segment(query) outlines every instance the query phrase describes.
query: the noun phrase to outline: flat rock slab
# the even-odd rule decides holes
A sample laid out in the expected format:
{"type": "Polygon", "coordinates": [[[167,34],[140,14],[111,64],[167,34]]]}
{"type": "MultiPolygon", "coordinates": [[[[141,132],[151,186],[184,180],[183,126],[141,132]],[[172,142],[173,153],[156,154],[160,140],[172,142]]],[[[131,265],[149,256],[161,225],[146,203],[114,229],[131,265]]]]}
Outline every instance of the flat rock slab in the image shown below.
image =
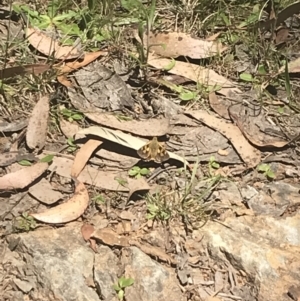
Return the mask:
{"type": "Polygon", "coordinates": [[[112,286],[117,283],[120,276],[134,279],[134,284],[124,290],[128,300],[134,301],[171,300],[185,301],[186,299],[181,292],[175,273],[155,261],[135,247],[123,248],[119,256],[107,246],[98,245],[98,253],[94,253],[87,243],[83,239],[81,233],[81,223],[76,222],[57,229],[48,228],[38,229],[32,232],[11,235],[7,239],[10,247],[14,251],[7,250],[14,262],[14,266],[17,267],[17,273],[10,275],[17,288],[10,295],[13,300],[22,300],[25,294],[29,295],[30,300],[65,301],[93,301],[108,300],[113,301],[118,299],[112,286]]]}
{"type": "MultiPolygon", "coordinates": [[[[259,287],[258,300],[279,301],[291,301],[290,297],[287,296],[299,286],[300,280],[299,270],[300,266],[300,220],[298,216],[283,218],[276,218],[265,216],[243,216],[241,217],[229,218],[225,221],[225,225],[231,227],[229,228],[215,222],[210,222],[199,231],[199,235],[204,235],[203,243],[205,244],[211,255],[225,262],[228,261],[233,265],[236,270],[241,270],[259,287]]],[[[300,295],[298,295],[295,300],[299,300],[300,295]]]]}

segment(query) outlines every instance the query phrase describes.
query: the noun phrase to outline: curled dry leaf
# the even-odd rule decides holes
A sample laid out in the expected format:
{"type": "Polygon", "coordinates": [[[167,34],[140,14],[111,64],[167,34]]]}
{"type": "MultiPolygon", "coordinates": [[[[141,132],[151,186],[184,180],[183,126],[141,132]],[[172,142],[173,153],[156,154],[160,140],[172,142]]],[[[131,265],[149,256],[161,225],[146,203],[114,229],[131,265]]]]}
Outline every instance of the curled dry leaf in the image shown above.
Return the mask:
{"type": "Polygon", "coordinates": [[[194,59],[198,59],[210,57],[219,54],[226,49],[221,43],[206,40],[196,39],[184,33],[171,32],[167,33],[152,33],[152,31],[149,35],[145,34],[143,38],[143,42],[146,47],[150,47],[150,51],[161,56],[167,57],[171,57],[175,58],[179,56],[187,56],[194,59]]]}
{"type": "Polygon", "coordinates": [[[47,130],[49,114],[50,107],[49,102],[49,96],[43,96],[38,102],[35,106],[30,117],[27,129],[26,138],[26,142],[29,148],[34,149],[40,150],[44,147],[46,140],[47,134],[47,130]]]}
{"type": "Polygon", "coordinates": [[[88,161],[92,154],[102,143],[102,142],[103,141],[90,139],[83,145],[77,153],[74,160],[72,169],[71,174],[72,177],[77,178],[81,172],[88,161]]]}
{"type": "Polygon", "coordinates": [[[60,67],[60,65],[55,65],[58,69],[60,74],[57,78],[59,82],[63,85],[67,87],[71,87],[73,86],[71,81],[69,81],[65,74],[75,71],[87,65],[98,58],[99,56],[103,56],[107,55],[107,52],[101,51],[97,51],[99,52],[95,52],[87,53],[85,54],[83,60],[66,63],[64,66],[60,67]]]}
{"type": "MultiPolygon", "coordinates": [[[[116,131],[102,127],[93,126],[88,128],[83,129],[78,132],[76,137],[77,137],[81,135],[95,135],[108,140],[124,146],[135,150],[139,150],[142,146],[144,146],[146,142],[136,137],[134,137],[128,134],[118,131],[116,131]]],[[[185,159],[178,155],[171,152],[168,152],[170,158],[177,160],[187,165],[188,165],[188,163],[185,159]]]]}
{"type": "Polygon", "coordinates": [[[43,222],[53,224],[66,223],[74,220],[81,216],[84,212],[88,205],[89,199],[88,191],[83,183],[79,182],[76,187],[73,197],[64,203],[40,213],[29,214],[36,219],[43,222]]]}
{"type": "Polygon", "coordinates": [[[227,138],[231,142],[235,149],[242,159],[247,165],[249,168],[257,166],[261,160],[261,156],[260,152],[251,145],[249,143],[243,135],[237,126],[234,125],[207,113],[208,112],[202,111],[186,111],[186,115],[187,114],[202,122],[211,128],[215,129],[227,138]]]}
{"type": "Polygon", "coordinates": [[[48,164],[43,162],[41,162],[32,166],[24,168],[15,172],[10,173],[0,178],[0,190],[22,189],[26,187],[43,174],[48,168],[48,164]]]}
{"type": "Polygon", "coordinates": [[[67,59],[71,59],[78,58],[81,54],[81,53],[76,47],[72,46],[62,46],[55,40],[48,36],[44,33],[40,31],[33,28],[27,28],[26,32],[26,36],[31,45],[39,51],[47,56],[53,56],[57,59],[63,60],[67,59]]]}
{"type": "Polygon", "coordinates": [[[235,84],[228,79],[216,73],[214,70],[208,69],[198,65],[190,63],[178,61],[172,63],[171,59],[157,57],[149,53],[148,64],[158,69],[167,69],[169,73],[178,75],[183,76],[191,80],[199,83],[203,85],[218,88],[218,93],[226,95],[231,92],[232,93],[242,93],[239,89],[235,88],[235,84]],[[167,67],[172,65],[172,68],[167,67]],[[221,89],[225,89],[224,91],[221,89]]]}

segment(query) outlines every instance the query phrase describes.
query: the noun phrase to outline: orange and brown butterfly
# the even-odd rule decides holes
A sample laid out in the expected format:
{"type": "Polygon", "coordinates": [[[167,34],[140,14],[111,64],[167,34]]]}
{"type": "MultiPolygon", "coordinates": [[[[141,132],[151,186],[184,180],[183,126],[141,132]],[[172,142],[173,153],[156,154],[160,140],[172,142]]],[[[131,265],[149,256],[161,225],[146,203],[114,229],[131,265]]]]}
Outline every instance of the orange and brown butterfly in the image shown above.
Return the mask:
{"type": "Polygon", "coordinates": [[[157,137],[153,137],[153,139],[149,141],[137,151],[138,155],[143,159],[146,161],[152,161],[152,160],[158,163],[162,163],[162,162],[167,160],[170,158],[168,153],[166,150],[164,143],[158,142],[157,137]]]}

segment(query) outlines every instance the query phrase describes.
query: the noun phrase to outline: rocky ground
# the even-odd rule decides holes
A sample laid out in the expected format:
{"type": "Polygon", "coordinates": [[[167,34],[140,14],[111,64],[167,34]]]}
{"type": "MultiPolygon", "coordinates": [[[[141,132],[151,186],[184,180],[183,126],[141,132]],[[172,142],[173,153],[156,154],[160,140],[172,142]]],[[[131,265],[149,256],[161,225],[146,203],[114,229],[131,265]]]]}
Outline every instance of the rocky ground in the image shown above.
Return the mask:
{"type": "Polygon", "coordinates": [[[300,4],[289,1],[248,4],[243,2],[215,4],[207,1],[182,3],[163,1],[144,3],[137,1],[88,2],[75,5],[74,3],[4,4],[0,7],[1,70],[0,129],[0,253],[0,300],[94,301],[107,300],[146,301],[201,300],[210,301],[253,300],[283,301],[300,300],[299,269],[300,260],[299,177],[299,105],[298,100],[300,4]]]}

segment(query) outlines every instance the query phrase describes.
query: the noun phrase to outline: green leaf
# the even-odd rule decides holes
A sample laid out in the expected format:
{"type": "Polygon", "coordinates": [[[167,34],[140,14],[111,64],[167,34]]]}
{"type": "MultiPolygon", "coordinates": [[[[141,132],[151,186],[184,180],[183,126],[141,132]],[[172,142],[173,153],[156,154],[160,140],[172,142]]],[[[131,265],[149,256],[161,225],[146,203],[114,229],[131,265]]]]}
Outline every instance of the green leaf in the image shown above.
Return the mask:
{"type": "Polygon", "coordinates": [[[130,286],[134,283],[134,279],[130,278],[124,278],[122,282],[122,287],[126,287],[130,286]]]}
{"type": "Polygon", "coordinates": [[[149,174],[150,172],[151,171],[147,168],[144,168],[140,169],[139,173],[144,176],[149,174]]]}
{"type": "Polygon", "coordinates": [[[212,162],[211,166],[216,169],[218,169],[220,166],[220,164],[216,162],[212,162]]]}
{"type": "Polygon", "coordinates": [[[118,292],[119,290],[120,292],[121,287],[120,289],[119,285],[115,284],[112,286],[114,290],[118,292]]]}
{"type": "Polygon", "coordinates": [[[82,120],[83,119],[83,115],[79,114],[75,114],[70,117],[74,120],[82,120]]]}
{"type": "Polygon", "coordinates": [[[267,177],[273,179],[277,176],[275,174],[272,170],[268,170],[267,173],[267,177]]]}
{"type": "Polygon", "coordinates": [[[121,0],[121,5],[122,7],[130,12],[134,11],[132,10],[137,10],[142,8],[142,5],[140,1],[138,0],[121,0]]]}
{"type": "Polygon", "coordinates": [[[264,172],[268,172],[266,171],[270,170],[270,166],[267,164],[263,164],[265,163],[261,164],[258,166],[258,170],[264,172]]]}
{"type": "Polygon", "coordinates": [[[30,161],[26,160],[21,160],[17,163],[23,166],[31,166],[32,164],[30,161]]]}
{"type": "Polygon", "coordinates": [[[52,162],[54,155],[48,155],[44,157],[39,161],[42,162],[48,163],[52,162]]]}
{"type": "Polygon", "coordinates": [[[126,278],[122,276],[119,280],[119,285],[121,288],[125,288],[131,286],[134,282],[135,281],[131,278],[126,278]]]}
{"type": "Polygon", "coordinates": [[[277,113],[283,114],[284,112],[284,107],[279,107],[277,111],[279,112],[277,113]]]}
{"type": "Polygon", "coordinates": [[[135,175],[139,174],[139,172],[135,170],[131,169],[128,171],[128,175],[131,176],[137,176],[135,175]]]}
{"type": "Polygon", "coordinates": [[[176,62],[174,58],[171,58],[171,59],[170,63],[162,68],[163,70],[168,71],[169,71],[175,67],[176,62]]]}
{"type": "Polygon", "coordinates": [[[263,65],[259,65],[258,69],[258,73],[263,75],[267,74],[266,69],[265,71],[265,66],[263,65]]]}
{"type": "Polygon", "coordinates": [[[251,74],[247,73],[241,73],[243,74],[239,74],[241,75],[239,76],[241,80],[248,82],[253,82],[254,80],[253,76],[251,74]]]}
{"type": "Polygon", "coordinates": [[[186,91],[182,91],[179,95],[179,98],[183,101],[187,101],[195,99],[196,95],[196,93],[191,91],[185,90],[186,91]]]}

